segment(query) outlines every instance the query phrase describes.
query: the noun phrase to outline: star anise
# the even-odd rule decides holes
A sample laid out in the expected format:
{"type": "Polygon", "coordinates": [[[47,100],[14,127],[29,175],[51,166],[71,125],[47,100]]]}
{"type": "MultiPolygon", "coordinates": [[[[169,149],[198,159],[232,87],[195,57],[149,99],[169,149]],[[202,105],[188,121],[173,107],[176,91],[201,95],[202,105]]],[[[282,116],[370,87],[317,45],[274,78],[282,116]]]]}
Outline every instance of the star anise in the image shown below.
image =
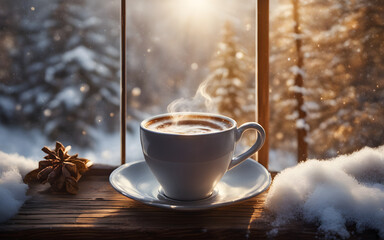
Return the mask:
{"type": "Polygon", "coordinates": [[[77,183],[83,173],[88,170],[87,164],[90,160],[83,158],[79,158],[78,154],[72,155],[67,154],[71,147],[69,145],[66,149],[60,142],[56,142],[55,150],[52,150],[46,146],[42,148],[42,151],[48,154],[43,158],[46,159],[39,162],[39,168],[28,173],[24,178],[24,182],[28,183],[32,182],[37,181],[41,183],[49,183],[54,191],[65,191],[72,194],[76,194],[78,190],[78,185],[77,183]]]}

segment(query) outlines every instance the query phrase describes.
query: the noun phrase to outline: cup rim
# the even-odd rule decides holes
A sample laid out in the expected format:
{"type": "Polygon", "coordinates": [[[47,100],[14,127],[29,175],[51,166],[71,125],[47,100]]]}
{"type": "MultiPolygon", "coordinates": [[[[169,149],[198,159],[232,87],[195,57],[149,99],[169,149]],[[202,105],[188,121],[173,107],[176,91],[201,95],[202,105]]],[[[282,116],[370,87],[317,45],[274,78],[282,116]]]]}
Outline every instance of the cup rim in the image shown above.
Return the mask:
{"type": "Polygon", "coordinates": [[[232,130],[237,127],[237,122],[233,119],[229,117],[222,115],[214,113],[202,112],[174,112],[172,113],[165,113],[152,116],[145,119],[141,122],[140,127],[142,129],[149,132],[158,134],[162,135],[177,136],[190,137],[194,136],[211,135],[224,133],[232,130]],[[209,132],[193,134],[183,134],[164,132],[152,130],[145,127],[145,124],[155,119],[165,117],[173,116],[176,115],[194,115],[214,117],[221,119],[226,120],[232,124],[232,126],[223,130],[216,132],[209,132]]]}

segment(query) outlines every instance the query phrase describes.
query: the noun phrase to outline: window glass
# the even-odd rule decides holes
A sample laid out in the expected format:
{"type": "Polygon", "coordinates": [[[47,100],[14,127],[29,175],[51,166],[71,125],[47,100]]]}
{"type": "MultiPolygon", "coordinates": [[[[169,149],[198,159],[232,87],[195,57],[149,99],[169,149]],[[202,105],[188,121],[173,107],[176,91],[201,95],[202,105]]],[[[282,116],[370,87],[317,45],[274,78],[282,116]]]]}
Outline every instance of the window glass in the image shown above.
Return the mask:
{"type": "Polygon", "coordinates": [[[282,168],[296,163],[297,156],[298,141],[297,136],[298,129],[304,130],[306,134],[304,140],[307,144],[308,157],[320,159],[331,158],[341,154],[347,154],[365,147],[376,147],[384,144],[384,130],[383,125],[384,107],[384,60],[383,56],[384,50],[383,38],[384,34],[384,1],[351,1],[337,0],[333,1],[313,0],[277,0],[271,2],[270,33],[270,82],[271,124],[271,163],[277,163],[271,167],[282,168]],[[299,93],[303,95],[303,102],[299,103],[295,95],[299,93]],[[300,85],[297,80],[298,75],[304,82],[300,85]],[[299,109],[305,113],[305,117],[299,116],[299,109]],[[295,11],[297,15],[295,20],[295,11]]]}
{"type": "MultiPolygon", "coordinates": [[[[20,0],[16,1],[4,1],[0,10],[0,85],[0,151],[19,154],[39,160],[43,155],[40,149],[45,145],[54,146],[55,141],[60,141],[65,145],[71,145],[73,153],[77,152],[92,161],[120,165],[120,1],[84,0],[20,0]]],[[[127,40],[127,135],[127,161],[140,160],[142,156],[138,132],[140,120],[150,115],[166,112],[170,102],[169,110],[215,111],[233,117],[240,123],[254,120],[255,112],[254,75],[255,39],[255,1],[215,0],[127,0],[127,40]]]]}
{"type": "Polygon", "coordinates": [[[82,157],[87,157],[95,161],[111,161],[114,153],[118,155],[120,147],[119,128],[120,83],[119,78],[120,51],[119,38],[120,34],[119,1],[110,1],[104,6],[101,1],[72,0],[68,1],[3,1],[0,13],[0,46],[1,50],[0,81],[0,101],[1,133],[0,150],[10,153],[14,152],[39,160],[44,154],[39,150],[45,145],[54,146],[55,141],[60,141],[65,145],[72,145],[72,152],[79,152],[82,157]]]}

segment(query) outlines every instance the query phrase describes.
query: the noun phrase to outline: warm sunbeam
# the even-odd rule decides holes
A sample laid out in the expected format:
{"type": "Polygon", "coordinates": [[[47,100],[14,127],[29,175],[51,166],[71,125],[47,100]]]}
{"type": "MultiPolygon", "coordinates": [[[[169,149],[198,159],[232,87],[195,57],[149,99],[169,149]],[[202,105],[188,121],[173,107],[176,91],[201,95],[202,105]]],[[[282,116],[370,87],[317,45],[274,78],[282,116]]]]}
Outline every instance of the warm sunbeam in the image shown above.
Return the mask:
{"type": "Polygon", "coordinates": [[[167,5],[169,18],[173,23],[176,28],[179,28],[179,31],[192,33],[193,34],[203,34],[207,32],[216,26],[218,19],[218,12],[220,8],[220,4],[215,0],[169,0],[167,5]]]}
{"type": "MultiPolygon", "coordinates": [[[[239,9],[239,5],[235,1],[215,0],[164,0],[163,5],[164,9],[164,13],[166,13],[166,20],[173,29],[167,29],[167,34],[171,34],[173,30],[176,34],[173,38],[179,42],[183,42],[184,46],[194,42],[200,42],[199,49],[203,50],[206,47],[204,43],[212,41],[212,39],[216,39],[223,25],[227,21],[232,21],[235,25],[241,22],[238,17],[234,17],[239,9]]],[[[205,49],[205,51],[209,51],[209,49],[205,49]]]]}
{"type": "Polygon", "coordinates": [[[212,0],[186,0],[180,1],[180,0],[175,2],[174,7],[174,11],[179,15],[180,19],[187,19],[191,20],[191,19],[195,20],[202,19],[207,20],[208,17],[212,14],[213,8],[212,0]]]}

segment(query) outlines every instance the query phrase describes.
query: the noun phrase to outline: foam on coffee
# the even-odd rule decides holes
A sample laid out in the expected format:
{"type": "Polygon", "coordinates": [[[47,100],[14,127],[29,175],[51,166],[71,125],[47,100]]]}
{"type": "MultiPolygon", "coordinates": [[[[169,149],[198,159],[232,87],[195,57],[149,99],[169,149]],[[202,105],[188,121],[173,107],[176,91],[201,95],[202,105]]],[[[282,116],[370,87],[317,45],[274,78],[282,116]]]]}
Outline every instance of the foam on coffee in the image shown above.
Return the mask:
{"type": "Polygon", "coordinates": [[[149,122],[146,126],[149,129],[155,131],[174,134],[188,135],[192,135],[208,133],[219,132],[224,130],[232,126],[230,122],[223,119],[211,117],[206,117],[202,118],[201,116],[197,117],[198,116],[182,116],[182,119],[168,117],[156,119],[149,122]]]}

